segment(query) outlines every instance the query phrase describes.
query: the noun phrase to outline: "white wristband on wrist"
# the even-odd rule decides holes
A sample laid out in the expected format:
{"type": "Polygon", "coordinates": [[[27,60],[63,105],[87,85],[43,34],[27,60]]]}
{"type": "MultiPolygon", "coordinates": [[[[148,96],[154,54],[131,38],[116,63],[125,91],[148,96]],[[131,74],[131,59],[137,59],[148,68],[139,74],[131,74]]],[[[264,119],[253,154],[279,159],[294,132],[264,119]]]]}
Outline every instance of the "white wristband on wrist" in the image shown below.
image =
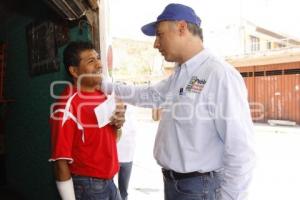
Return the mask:
{"type": "Polygon", "coordinates": [[[72,178],[68,179],[70,180],[64,181],[56,181],[57,188],[60,195],[62,199],[63,200],[76,200],[75,195],[73,183],[72,178]]]}

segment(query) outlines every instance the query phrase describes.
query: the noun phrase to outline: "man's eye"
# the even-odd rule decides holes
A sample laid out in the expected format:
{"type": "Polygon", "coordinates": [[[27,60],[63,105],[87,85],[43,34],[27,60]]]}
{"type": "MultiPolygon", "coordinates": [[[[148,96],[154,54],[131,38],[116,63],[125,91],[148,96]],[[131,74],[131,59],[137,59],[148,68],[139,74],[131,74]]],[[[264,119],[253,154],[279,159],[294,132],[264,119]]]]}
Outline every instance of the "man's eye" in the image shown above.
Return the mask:
{"type": "Polygon", "coordinates": [[[157,37],[162,37],[163,35],[163,33],[157,33],[157,37]]]}

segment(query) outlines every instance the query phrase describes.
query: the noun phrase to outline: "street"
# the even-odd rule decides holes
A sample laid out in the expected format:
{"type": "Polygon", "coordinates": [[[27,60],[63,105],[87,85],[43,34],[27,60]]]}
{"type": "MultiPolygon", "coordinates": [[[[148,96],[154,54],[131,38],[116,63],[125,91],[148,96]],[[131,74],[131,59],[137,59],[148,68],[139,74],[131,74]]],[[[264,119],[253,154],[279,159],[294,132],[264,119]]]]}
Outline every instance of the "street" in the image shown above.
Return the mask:
{"type": "MultiPolygon", "coordinates": [[[[300,161],[298,153],[300,152],[300,127],[293,127],[271,126],[264,124],[255,124],[255,134],[256,142],[257,162],[252,183],[249,192],[249,200],[300,200],[299,188],[300,184],[300,161]]],[[[158,122],[154,122],[151,118],[151,109],[146,109],[136,108],[137,128],[137,134],[136,139],[137,143],[131,179],[129,186],[129,200],[163,200],[163,184],[160,169],[153,157],[152,151],[158,122]]]]}

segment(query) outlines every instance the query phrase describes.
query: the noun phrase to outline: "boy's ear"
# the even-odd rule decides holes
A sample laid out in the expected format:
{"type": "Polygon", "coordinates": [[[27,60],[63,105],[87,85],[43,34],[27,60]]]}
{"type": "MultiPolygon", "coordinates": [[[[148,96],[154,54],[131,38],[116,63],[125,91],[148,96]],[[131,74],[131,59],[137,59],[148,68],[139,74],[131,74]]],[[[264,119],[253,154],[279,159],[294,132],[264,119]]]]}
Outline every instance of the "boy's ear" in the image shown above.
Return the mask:
{"type": "Polygon", "coordinates": [[[68,68],[70,73],[74,78],[78,78],[78,67],[71,66],[68,68]]]}

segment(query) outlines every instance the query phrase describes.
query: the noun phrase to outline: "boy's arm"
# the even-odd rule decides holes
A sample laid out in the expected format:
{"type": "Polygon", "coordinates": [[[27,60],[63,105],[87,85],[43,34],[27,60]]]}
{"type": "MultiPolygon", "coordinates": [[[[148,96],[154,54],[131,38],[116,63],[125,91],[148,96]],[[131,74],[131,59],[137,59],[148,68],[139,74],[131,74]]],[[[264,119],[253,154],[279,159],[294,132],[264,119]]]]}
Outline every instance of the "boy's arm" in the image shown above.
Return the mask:
{"type": "Polygon", "coordinates": [[[76,200],[75,195],[73,183],[71,175],[68,164],[68,160],[65,160],[61,159],[63,160],[58,160],[54,162],[54,171],[56,182],[57,188],[62,200],[76,200]]]}

